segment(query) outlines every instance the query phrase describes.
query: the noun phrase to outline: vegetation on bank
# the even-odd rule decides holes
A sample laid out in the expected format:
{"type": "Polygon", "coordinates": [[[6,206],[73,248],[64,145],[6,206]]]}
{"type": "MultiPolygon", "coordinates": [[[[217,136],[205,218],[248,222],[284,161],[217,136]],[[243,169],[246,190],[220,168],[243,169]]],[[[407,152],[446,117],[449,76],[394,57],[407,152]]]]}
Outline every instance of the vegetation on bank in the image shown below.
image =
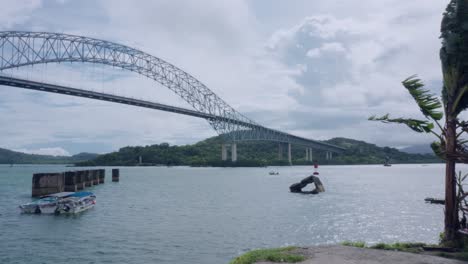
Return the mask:
{"type": "Polygon", "coordinates": [[[236,258],[229,263],[232,264],[251,264],[262,261],[267,261],[281,263],[295,263],[300,262],[305,260],[305,257],[300,255],[294,254],[292,251],[298,248],[295,247],[284,247],[286,248],[264,249],[254,250],[246,253],[236,258]]]}
{"type": "Polygon", "coordinates": [[[383,243],[379,243],[371,246],[367,246],[365,242],[359,241],[354,242],[348,241],[346,241],[342,243],[342,245],[347,246],[349,246],[361,248],[365,248],[378,249],[387,250],[402,251],[412,253],[419,253],[423,252],[423,247],[428,246],[427,244],[423,243],[399,243],[399,242],[391,244],[383,243]]]}
{"type": "MultiPolygon", "coordinates": [[[[185,165],[190,166],[243,167],[276,166],[289,165],[285,148],[283,148],[283,159],[278,159],[278,143],[272,142],[238,142],[237,147],[238,159],[236,163],[221,160],[221,147],[222,141],[221,137],[213,137],[192,145],[176,146],[165,143],[150,146],[138,147],[125,147],[116,152],[102,155],[90,161],[78,163],[77,166],[124,166],[167,165],[172,166],[185,165]]],[[[442,162],[439,158],[429,154],[411,154],[400,151],[394,148],[381,147],[361,141],[343,138],[335,138],[324,142],[346,148],[344,153],[334,156],[332,160],[326,160],[324,151],[314,150],[313,157],[320,164],[332,164],[336,165],[355,164],[382,164],[387,156],[395,163],[431,163],[442,162]]],[[[313,163],[305,160],[305,147],[292,146],[293,165],[310,165],[313,163]]]]}

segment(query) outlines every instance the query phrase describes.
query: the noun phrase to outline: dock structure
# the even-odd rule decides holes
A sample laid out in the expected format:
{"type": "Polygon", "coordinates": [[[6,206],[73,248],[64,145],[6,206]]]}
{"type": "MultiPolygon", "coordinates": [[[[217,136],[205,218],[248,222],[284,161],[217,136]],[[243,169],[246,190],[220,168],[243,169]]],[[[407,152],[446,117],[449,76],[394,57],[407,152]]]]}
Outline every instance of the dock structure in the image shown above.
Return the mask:
{"type": "MultiPolygon", "coordinates": [[[[58,173],[39,173],[33,174],[32,181],[32,197],[38,197],[55,193],[64,192],[74,192],[96,185],[105,183],[105,169],[100,169],[98,170],[90,170],[70,171],[58,173]]],[[[118,176],[118,169],[117,174],[118,176]]],[[[114,169],[113,172],[114,175],[114,169]]]]}
{"type": "Polygon", "coordinates": [[[32,197],[36,197],[53,193],[65,192],[64,191],[65,186],[64,181],[64,174],[60,173],[39,173],[33,175],[32,182],[32,197]]]}

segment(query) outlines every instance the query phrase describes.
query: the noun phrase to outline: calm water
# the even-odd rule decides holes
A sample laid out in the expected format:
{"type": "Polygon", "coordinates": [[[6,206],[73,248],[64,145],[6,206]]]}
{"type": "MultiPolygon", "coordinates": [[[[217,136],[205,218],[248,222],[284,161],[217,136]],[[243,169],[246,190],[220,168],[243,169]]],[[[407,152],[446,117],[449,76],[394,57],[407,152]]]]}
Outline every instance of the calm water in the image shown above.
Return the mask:
{"type": "Polygon", "coordinates": [[[311,167],[273,168],[281,174],[276,176],[267,175],[272,168],[200,168],[174,167],[121,168],[121,178],[119,183],[110,183],[110,170],[106,174],[106,183],[89,189],[97,195],[98,202],[95,208],[78,216],[22,215],[17,209],[18,204],[31,201],[31,175],[35,172],[64,171],[68,169],[62,166],[24,166],[18,167],[0,166],[0,263],[80,263],[185,263],[218,264],[228,263],[231,258],[249,249],[290,245],[310,245],[340,242],[346,240],[361,240],[371,242],[414,241],[437,242],[438,235],[443,229],[443,206],[425,204],[423,198],[428,197],[443,197],[443,165],[395,165],[389,168],[381,166],[326,166],[319,168],[326,192],[317,196],[311,196],[289,193],[288,186],[311,174],[311,167]]]}

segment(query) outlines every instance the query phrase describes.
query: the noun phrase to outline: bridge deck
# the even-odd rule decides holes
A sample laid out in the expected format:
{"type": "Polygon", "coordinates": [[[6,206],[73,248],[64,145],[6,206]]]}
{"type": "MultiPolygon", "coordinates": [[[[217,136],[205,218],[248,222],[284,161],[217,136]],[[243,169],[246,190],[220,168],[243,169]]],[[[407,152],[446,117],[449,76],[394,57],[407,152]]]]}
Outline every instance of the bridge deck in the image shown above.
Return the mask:
{"type": "Polygon", "coordinates": [[[281,142],[288,143],[292,143],[309,146],[319,149],[323,149],[328,151],[341,152],[345,149],[333,145],[292,135],[286,133],[250,123],[251,122],[245,122],[235,119],[231,119],[197,111],[148,101],[120,96],[69,87],[59,85],[40,82],[8,76],[0,75],[0,85],[22,88],[32,90],[54,93],[91,99],[123,104],[170,112],[202,118],[211,121],[215,120],[227,122],[242,126],[248,129],[260,129],[272,133],[284,135],[287,139],[281,142]]]}

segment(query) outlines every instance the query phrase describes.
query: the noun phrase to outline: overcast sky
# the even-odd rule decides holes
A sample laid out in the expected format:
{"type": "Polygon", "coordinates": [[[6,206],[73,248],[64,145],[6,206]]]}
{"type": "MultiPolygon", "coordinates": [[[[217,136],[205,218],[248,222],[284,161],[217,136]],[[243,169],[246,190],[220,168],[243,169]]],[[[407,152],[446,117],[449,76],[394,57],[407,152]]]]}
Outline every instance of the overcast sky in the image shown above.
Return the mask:
{"type": "MultiPolygon", "coordinates": [[[[400,82],[410,75],[418,74],[433,92],[440,94],[441,74],[438,52],[440,46],[439,31],[441,16],[448,1],[406,0],[350,0],[336,1],[314,0],[91,0],[74,1],[59,0],[0,0],[0,30],[48,31],[75,34],[109,40],[135,47],[171,63],[193,75],[240,112],[266,126],[309,138],[321,140],[336,137],[345,137],[362,140],[377,144],[399,147],[430,142],[431,136],[422,137],[403,127],[366,121],[370,115],[390,112],[396,116],[421,117],[400,82]]],[[[71,97],[26,91],[16,88],[0,86],[0,147],[36,153],[59,154],[73,154],[84,151],[102,153],[112,151],[128,145],[148,145],[166,142],[173,144],[189,144],[216,135],[205,120],[169,113],[71,97]]],[[[135,74],[99,65],[73,65],[59,64],[10,71],[15,74],[82,88],[110,92],[189,108],[184,101],[162,86],[135,74]]]]}

